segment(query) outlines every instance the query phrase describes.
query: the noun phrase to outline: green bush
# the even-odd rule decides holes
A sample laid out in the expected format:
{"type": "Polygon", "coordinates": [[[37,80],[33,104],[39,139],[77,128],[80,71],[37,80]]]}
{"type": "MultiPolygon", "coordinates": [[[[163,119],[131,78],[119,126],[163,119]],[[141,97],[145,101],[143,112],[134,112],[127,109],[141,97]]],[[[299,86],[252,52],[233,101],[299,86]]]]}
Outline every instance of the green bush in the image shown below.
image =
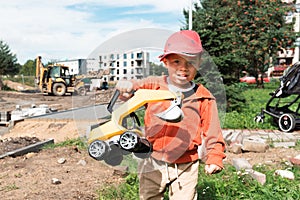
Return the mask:
{"type": "Polygon", "coordinates": [[[244,83],[235,83],[228,86],[225,86],[226,95],[227,103],[227,107],[226,111],[229,112],[235,111],[238,112],[242,112],[244,108],[246,105],[246,99],[242,92],[243,91],[248,87],[248,85],[244,83]]]}
{"type": "Polygon", "coordinates": [[[271,97],[269,94],[275,90],[278,86],[278,82],[273,82],[269,83],[265,83],[265,89],[256,89],[254,85],[243,86],[238,84],[231,87],[229,86],[227,90],[227,94],[231,99],[231,96],[237,97],[236,100],[232,100],[232,102],[237,102],[233,105],[236,107],[240,106],[240,109],[229,109],[225,116],[225,121],[222,128],[229,129],[270,129],[274,130],[279,128],[273,124],[273,118],[266,114],[265,113],[265,118],[264,123],[258,123],[254,120],[257,115],[261,113],[261,110],[266,108],[266,104],[271,97]],[[245,98],[244,104],[240,103],[243,102],[237,100],[245,98]]]}

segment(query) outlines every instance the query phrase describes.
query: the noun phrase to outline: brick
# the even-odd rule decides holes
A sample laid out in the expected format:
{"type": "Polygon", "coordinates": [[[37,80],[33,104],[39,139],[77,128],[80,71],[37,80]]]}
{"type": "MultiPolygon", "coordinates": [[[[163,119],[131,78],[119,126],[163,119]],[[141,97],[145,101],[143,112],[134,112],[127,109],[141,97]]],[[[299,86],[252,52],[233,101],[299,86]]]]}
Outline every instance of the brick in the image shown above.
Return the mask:
{"type": "Polygon", "coordinates": [[[290,158],[290,162],[294,165],[296,165],[300,166],[300,154],[295,157],[293,158],[290,158]]]}

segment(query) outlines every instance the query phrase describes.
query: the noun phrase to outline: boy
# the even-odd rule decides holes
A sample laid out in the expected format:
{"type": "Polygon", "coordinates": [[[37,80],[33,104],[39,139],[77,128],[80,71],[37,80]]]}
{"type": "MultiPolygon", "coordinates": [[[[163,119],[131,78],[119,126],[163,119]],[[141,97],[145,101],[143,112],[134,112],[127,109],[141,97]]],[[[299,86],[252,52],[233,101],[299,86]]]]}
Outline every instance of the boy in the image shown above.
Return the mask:
{"type": "Polygon", "coordinates": [[[202,142],[202,138],[205,138],[205,145],[207,154],[205,164],[205,172],[209,174],[215,173],[223,169],[222,161],[225,157],[224,151],[225,144],[222,136],[215,97],[201,84],[197,85],[191,81],[195,78],[200,65],[201,53],[203,50],[200,38],[196,32],[189,30],[184,30],[175,33],[170,36],[166,42],[164,52],[165,53],[159,57],[168,70],[168,76],[154,77],[149,77],[142,80],[119,81],[116,87],[121,93],[123,98],[130,98],[130,91],[139,89],[168,90],[175,92],[181,92],[184,96],[181,108],[184,114],[183,120],[176,122],[166,122],[154,115],[163,111],[171,105],[169,101],[156,102],[147,104],[145,114],[145,133],[146,137],[153,146],[153,151],[150,158],[144,159],[139,165],[140,195],[140,199],[163,199],[164,193],[168,186],[170,199],[197,199],[197,192],[196,188],[198,179],[198,175],[199,157],[197,149],[202,142]]]}

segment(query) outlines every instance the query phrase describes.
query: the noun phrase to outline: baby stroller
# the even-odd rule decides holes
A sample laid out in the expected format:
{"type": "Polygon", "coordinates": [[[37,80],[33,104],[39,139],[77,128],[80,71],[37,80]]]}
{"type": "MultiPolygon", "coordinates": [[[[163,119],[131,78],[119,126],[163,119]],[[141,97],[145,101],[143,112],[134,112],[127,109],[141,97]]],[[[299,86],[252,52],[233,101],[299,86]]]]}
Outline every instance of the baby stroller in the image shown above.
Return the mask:
{"type": "Polygon", "coordinates": [[[271,96],[270,100],[266,103],[266,108],[261,110],[261,113],[255,117],[255,121],[263,123],[265,118],[264,114],[266,113],[272,117],[274,122],[278,125],[279,129],[284,132],[292,132],[296,127],[300,125],[300,117],[299,113],[300,105],[300,62],[297,62],[288,69],[287,73],[280,78],[280,87],[270,94],[271,96]]]}

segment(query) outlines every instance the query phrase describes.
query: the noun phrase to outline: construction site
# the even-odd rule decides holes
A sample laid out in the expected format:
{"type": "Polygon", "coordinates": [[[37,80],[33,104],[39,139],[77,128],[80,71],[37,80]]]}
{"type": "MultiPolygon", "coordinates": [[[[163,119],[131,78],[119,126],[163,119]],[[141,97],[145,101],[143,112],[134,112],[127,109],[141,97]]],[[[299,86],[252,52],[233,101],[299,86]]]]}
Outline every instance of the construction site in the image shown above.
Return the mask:
{"type": "MultiPolygon", "coordinates": [[[[72,139],[76,139],[80,138],[85,140],[86,130],[91,124],[100,123],[102,114],[94,108],[97,104],[106,106],[110,100],[114,90],[113,87],[107,90],[91,91],[82,96],[80,95],[65,95],[61,96],[45,95],[40,92],[24,92],[24,90],[33,90],[33,88],[12,82],[6,82],[14,91],[0,91],[0,111],[6,115],[1,117],[1,121],[7,121],[7,117],[17,119],[12,122],[1,124],[0,145],[0,155],[2,155],[0,162],[1,167],[0,174],[0,193],[2,199],[38,199],[42,197],[45,199],[97,199],[96,191],[108,185],[122,183],[126,174],[126,170],[121,170],[116,167],[112,167],[91,158],[86,150],[81,150],[76,146],[66,147],[60,147],[53,149],[35,149],[32,152],[28,151],[19,152],[14,150],[35,144],[39,144],[43,142],[58,143],[72,139]],[[54,113],[63,113],[67,111],[78,110],[80,107],[87,111],[87,117],[83,116],[77,118],[74,113],[70,118],[59,118],[37,117],[40,116],[54,116],[54,113]],[[89,117],[95,114],[99,114],[98,119],[93,119],[89,117]],[[21,87],[23,91],[17,91],[21,87]]],[[[276,165],[295,157],[300,153],[297,150],[289,147],[299,140],[300,134],[296,131],[288,136],[276,131],[244,130],[223,130],[226,141],[230,141],[232,137],[240,137],[249,136],[248,141],[257,140],[254,147],[242,152],[236,149],[236,145],[231,145],[226,152],[227,157],[225,163],[233,164],[233,160],[241,158],[246,159],[251,165],[268,162],[270,164],[276,165]],[[278,136],[280,141],[285,141],[287,142],[277,144],[282,148],[269,148],[268,144],[261,144],[257,139],[253,139],[253,136],[265,136],[273,133],[273,137],[278,136]]]]}

